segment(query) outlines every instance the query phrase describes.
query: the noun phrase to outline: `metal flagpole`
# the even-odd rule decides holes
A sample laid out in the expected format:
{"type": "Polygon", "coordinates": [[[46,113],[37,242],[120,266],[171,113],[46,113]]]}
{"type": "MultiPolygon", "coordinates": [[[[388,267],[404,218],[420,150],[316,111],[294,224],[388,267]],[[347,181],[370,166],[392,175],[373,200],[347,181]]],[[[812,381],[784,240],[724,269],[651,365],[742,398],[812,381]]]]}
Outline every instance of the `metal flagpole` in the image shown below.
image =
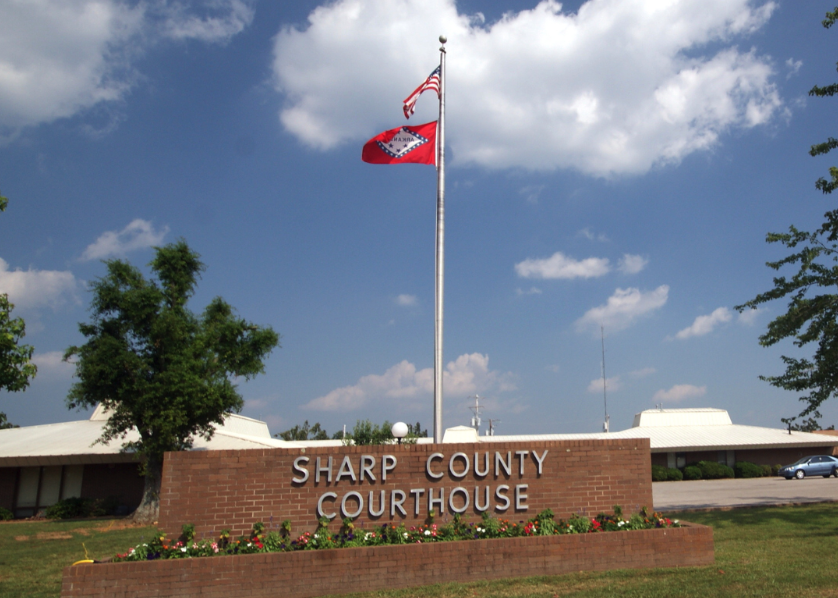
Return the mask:
{"type": "Polygon", "coordinates": [[[447,38],[441,35],[438,40],[443,44],[440,48],[440,67],[439,112],[437,139],[437,175],[438,179],[437,192],[436,253],[435,335],[434,340],[434,443],[442,443],[443,352],[443,300],[444,278],[444,196],[445,182],[444,165],[445,143],[445,45],[447,38]]]}

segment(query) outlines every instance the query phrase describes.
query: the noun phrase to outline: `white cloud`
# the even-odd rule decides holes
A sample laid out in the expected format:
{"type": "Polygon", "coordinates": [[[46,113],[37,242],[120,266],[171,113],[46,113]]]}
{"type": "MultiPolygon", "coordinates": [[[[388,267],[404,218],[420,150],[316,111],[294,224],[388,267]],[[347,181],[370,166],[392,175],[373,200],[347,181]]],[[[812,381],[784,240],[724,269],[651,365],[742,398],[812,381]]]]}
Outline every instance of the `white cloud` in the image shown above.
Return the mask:
{"type": "Polygon", "coordinates": [[[594,234],[589,228],[584,228],[577,233],[577,236],[580,236],[592,241],[607,242],[608,240],[607,236],[603,233],[594,234]]]}
{"type": "MultiPolygon", "coordinates": [[[[619,390],[623,387],[620,376],[614,376],[616,377],[606,378],[606,391],[615,391],[619,390]]],[[[603,393],[603,382],[602,378],[597,378],[590,382],[587,388],[587,392],[592,393],[603,393]]]]}
{"type": "Polygon", "coordinates": [[[158,4],[157,8],[162,18],[162,31],[165,36],[175,39],[195,39],[212,43],[227,43],[231,38],[244,30],[252,21],[255,12],[250,3],[240,0],[216,0],[199,4],[203,14],[195,14],[197,8],[195,4],[184,2],[163,2],[158,4]]]}
{"type": "Polygon", "coordinates": [[[630,372],[629,376],[635,379],[640,379],[656,373],[656,369],[651,367],[648,367],[630,372]]]}
{"type": "Polygon", "coordinates": [[[678,402],[703,396],[706,394],[706,386],[699,387],[687,384],[673,385],[670,389],[657,391],[653,397],[654,401],[674,402],[678,402]]]}
{"type": "Polygon", "coordinates": [[[400,306],[410,307],[418,305],[418,299],[415,295],[405,294],[400,294],[396,299],[396,304],[400,306]]]}
{"type": "Polygon", "coordinates": [[[51,351],[53,352],[37,353],[33,355],[32,360],[38,368],[38,377],[42,378],[46,376],[70,379],[73,375],[75,371],[75,366],[71,363],[63,362],[63,353],[60,351],[51,351]]]}
{"type": "Polygon", "coordinates": [[[73,274],[68,271],[28,270],[10,270],[7,262],[0,257],[0,293],[8,294],[10,302],[14,304],[16,308],[25,310],[43,307],[50,307],[55,308],[69,300],[78,302],[76,295],[77,282],[73,274]]]}
{"type": "Polygon", "coordinates": [[[140,78],[133,65],[147,48],[163,39],[194,39],[223,43],[249,23],[252,18],[252,8],[240,0],[214,0],[196,8],[184,2],[155,0],[140,3],[117,0],[11,0],[0,3],[0,138],[10,139],[24,127],[72,116],[92,107],[122,99],[140,78]]]}
{"type": "Polygon", "coordinates": [[[624,254],[619,262],[618,269],[625,274],[636,274],[643,270],[648,264],[648,260],[640,255],[624,254]]]}
{"type": "Polygon", "coordinates": [[[768,310],[764,308],[757,308],[755,309],[748,309],[738,314],[737,322],[744,325],[751,326],[755,323],[755,319],[761,314],[768,310]]]}
{"type": "MultiPolygon", "coordinates": [[[[433,368],[417,370],[415,365],[405,360],[388,369],[383,375],[371,374],[360,378],[356,384],[336,389],[325,395],[308,402],[303,408],[324,411],[349,411],[358,409],[372,403],[397,399],[403,401],[419,398],[430,398],[433,393],[433,368]]],[[[475,353],[462,355],[447,365],[443,374],[443,386],[446,396],[454,397],[489,391],[502,392],[516,389],[511,381],[512,375],[490,370],[488,364],[489,358],[485,355],[475,353]]]]}
{"type": "Polygon", "coordinates": [[[112,256],[121,256],[131,251],[143,249],[161,244],[165,236],[170,229],[166,226],[156,232],[151,222],[136,218],[121,231],[108,231],[99,236],[97,240],[86,248],[80,259],[86,261],[97,259],[105,259],[112,256]]]}
{"type": "Polygon", "coordinates": [[[538,199],[545,187],[544,185],[528,185],[519,190],[519,194],[526,198],[526,202],[535,204],[538,203],[538,199]]]}
{"type": "Polygon", "coordinates": [[[576,323],[577,330],[581,331],[593,327],[598,335],[601,325],[610,332],[622,330],[633,324],[636,319],[660,308],[667,302],[669,286],[662,285],[653,291],[647,292],[642,292],[636,288],[617,289],[604,305],[593,308],[586,312],[576,323]]]}
{"type": "Polygon", "coordinates": [[[788,79],[797,74],[804,63],[800,60],[795,60],[790,58],[786,60],[785,64],[789,71],[786,78],[788,79]]]}
{"type": "Polygon", "coordinates": [[[715,310],[709,315],[700,316],[696,318],[692,325],[679,331],[674,337],[678,339],[684,339],[696,336],[703,336],[713,331],[718,325],[728,322],[732,319],[732,315],[729,309],[725,307],[720,307],[715,310]]]}
{"type": "Polygon", "coordinates": [[[580,261],[566,256],[561,252],[557,252],[550,257],[539,259],[529,258],[515,265],[515,270],[519,276],[525,278],[558,279],[589,278],[602,276],[610,272],[609,260],[605,258],[587,258],[580,261]]]}
{"type": "Polygon", "coordinates": [[[516,295],[520,296],[531,295],[535,295],[542,294],[542,290],[534,286],[526,290],[520,288],[516,289],[516,295]]]}
{"type": "MultiPolygon", "coordinates": [[[[495,168],[519,167],[536,170],[572,168],[597,176],[645,172],[656,164],[676,163],[691,153],[714,147],[728,130],[751,128],[768,122],[781,110],[782,102],[772,81],[776,74],[770,57],[738,50],[749,35],[764,27],[777,5],[772,1],[756,7],[754,0],[689,0],[651,3],[647,0],[588,0],[575,13],[565,12],[555,0],[543,0],[530,10],[510,11],[493,24],[458,12],[455,0],[336,0],[312,10],[305,27],[284,26],[275,37],[273,68],[276,88],[285,98],[279,117],[286,129],[310,147],[325,150],[349,141],[362,141],[393,123],[400,113],[401,100],[430,73],[436,60],[433,43],[441,31],[448,35],[447,86],[447,141],[457,162],[495,168]],[[404,43],[407,37],[428,43],[404,43]]],[[[436,103],[428,93],[419,100],[416,123],[434,119],[436,103]]]]}

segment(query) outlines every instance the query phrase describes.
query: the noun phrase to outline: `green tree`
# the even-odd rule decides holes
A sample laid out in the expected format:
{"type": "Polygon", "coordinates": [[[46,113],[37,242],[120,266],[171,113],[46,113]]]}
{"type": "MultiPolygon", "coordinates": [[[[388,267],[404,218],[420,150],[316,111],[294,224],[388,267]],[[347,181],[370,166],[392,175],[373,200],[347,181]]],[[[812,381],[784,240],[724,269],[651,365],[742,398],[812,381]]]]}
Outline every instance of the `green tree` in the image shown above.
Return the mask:
{"type": "Polygon", "coordinates": [[[288,430],[274,435],[275,437],[284,439],[285,441],[325,440],[329,439],[327,432],[321,428],[320,422],[316,422],[312,427],[306,419],[303,425],[296,425],[288,430]]]}
{"type": "MultiPolygon", "coordinates": [[[[37,367],[31,360],[34,350],[33,346],[21,344],[21,340],[25,335],[25,321],[21,318],[12,318],[11,313],[14,308],[14,304],[10,303],[7,294],[0,294],[0,390],[15,392],[24,390],[29,386],[30,380],[37,374],[37,367]]],[[[0,429],[15,427],[7,422],[5,413],[0,412],[0,429]]],[[[0,212],[5,211],[8,204],[8,199],[0,194],[0,212]]]]}
{"type": "Polygon", "coordinates": [[[64,359],[75,364],[77,382],[72,385],[66,401],[69,408],[92,407],[100,402],[110,415],[99,441],[105,443],[117,438],[123,439],[123,450],[133,451],[142,459],[145,487],[143,499],[133,517],[139,521],[154,521],[158,513],[160,484],[164,452],[190,449],[195,436],[211,439],[215,424],[222,424],[227,413],[239,411],[244,403],[230,377],[249,379],[264,371],[263,361],[279,341],[279,335],[269,327],[259,327],[235,316],[232,307],[219,297],[214,298],[199,317],[187,308],[187,301],[193,295],[199,275],[205,268],[198,255],[182,240],[157,249],[150,267],[157,280],[147,280],[137,268],[122,260],[105,261],[108,274],[92,283],[91,321],[78,326],[87,343],[67,349],[64,359]],[[126,435],[134,429],[139,433],[139,440],[125,441],[126,435]]]}
{"type": "MultiPolygon", "coordinates": [[[[332,438],[343,440],[346,445],[371,445],[392,444],[396,442],[392,435],[391,429],[393,424],[386,420],[379,426],[367,419],[362,420],[357,420],[355,425],[352,430],[347,432],[345,439],[341,431],[337,433],[332,438]]],[[[415,426],[408,424],[408,434],[402,441],[403,444],[415,444],[418,437],[427,437],[427,430],[422,431],[418,421],[415,426]]]]}
{"type": "Polygon", "coordinates": [[[8,421],[6,414],[0,411],[0,430],[7,429],[18,428],[19,426],[12,423],[8,421]]]}
{"type": "MultiPolygon", "coordinates": [[[[770,322],[767,331],[758,338],[761,346],[771,346],[789,338],[797,348],[814,345],[814,353],[810,358],[780,357],[787,368],[780,376],[759,376],[774,386],[801,394],[798,399],[806,405],[799,415],[781,420],[793,428],[796,420],[807,416],[817,419],[821,417],[819,407],[828,399],[838,394],[838,294],[826,292],[838,286],[838,210],[825,212],[823,225],[814,232],[802,231],[791,225],[788,233],[769,233],[766,238],[767,243],[779,243],[792,250],[791,255],[766,265],[777,272],[788,265],[799,269],[790,277],[776,275],[773,279],[774,288],[735,308],[741,312],[778,299],[788,299],[787,311],[770,322]]],[[[827,194],[838,188],[838,168],[830,167],[830,180],[821,177],[816,183],[816,188],[827,194]]],[[[827,141],[810,147],[810,155],[815,156],[825,154],[838,147],[838,140],[830,137],[827,141]]],[[[824,87],[814,86],[808,95],[820,97],[832,96],[838,93],[838,82],[824,87]]],[[[838,6],[822,23],[825,28],[830,28],[838,18],[838,6]]],[[[803,423],[811,428],[811,421],[803,423]]]]}

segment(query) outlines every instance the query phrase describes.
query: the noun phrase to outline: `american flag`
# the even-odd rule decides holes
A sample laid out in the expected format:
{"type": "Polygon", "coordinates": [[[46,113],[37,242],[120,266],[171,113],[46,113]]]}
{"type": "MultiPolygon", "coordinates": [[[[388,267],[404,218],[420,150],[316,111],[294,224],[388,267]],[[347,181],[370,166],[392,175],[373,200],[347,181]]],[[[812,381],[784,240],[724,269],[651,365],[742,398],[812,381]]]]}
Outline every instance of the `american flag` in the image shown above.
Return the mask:
{"type": "Polygon", "coordinates": [[[437,67],[419,87],[418,87],[405,99],[403,108],[406,118],[408,118],[415,112],[415,105],[420,95],[425,91],[431,89],[437,92],[438,99],[440,96],[440,67],[437,67]]]}

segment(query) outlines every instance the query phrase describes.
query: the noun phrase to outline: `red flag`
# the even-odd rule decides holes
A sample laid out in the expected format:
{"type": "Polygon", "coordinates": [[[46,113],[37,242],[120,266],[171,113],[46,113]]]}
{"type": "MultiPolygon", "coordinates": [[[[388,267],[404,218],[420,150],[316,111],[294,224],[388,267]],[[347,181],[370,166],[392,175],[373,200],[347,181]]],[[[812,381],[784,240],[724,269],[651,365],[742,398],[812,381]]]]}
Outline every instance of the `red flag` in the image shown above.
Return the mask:
{"type": "Polygon", "coordinates": [[[436,139],[437,121],[424,124],[404,126],[383,132],[371,139],[364,145],[362,153],[362,160],[369,163],[378,164],[390,164],[413,163],[436,165],[436,139]]]}

